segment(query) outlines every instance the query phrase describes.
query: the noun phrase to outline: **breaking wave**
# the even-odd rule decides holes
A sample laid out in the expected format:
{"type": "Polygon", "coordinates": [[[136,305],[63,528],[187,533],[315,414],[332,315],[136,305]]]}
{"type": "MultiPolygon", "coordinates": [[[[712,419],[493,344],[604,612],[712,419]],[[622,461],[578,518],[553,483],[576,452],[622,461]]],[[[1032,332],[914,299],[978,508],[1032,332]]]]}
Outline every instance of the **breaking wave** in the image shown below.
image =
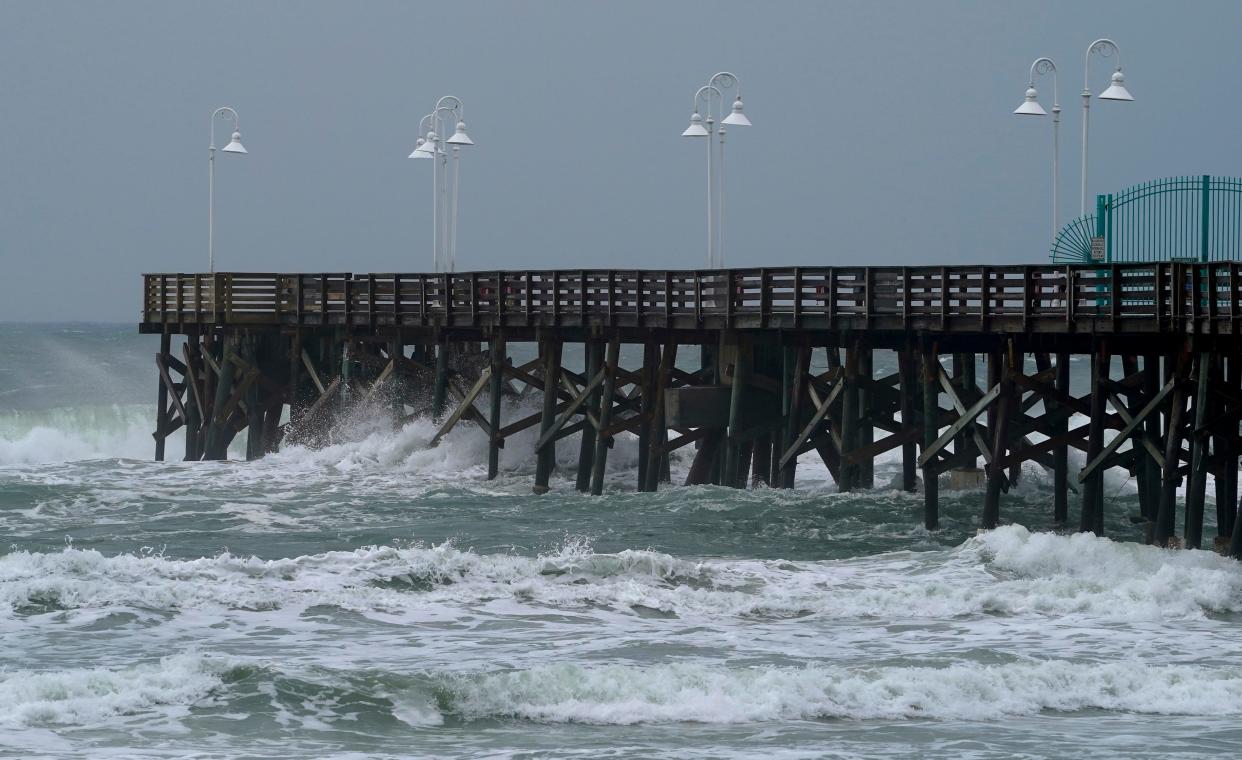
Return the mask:
{"type": "Polygon", "coordinates": [[[417,671],[407,674],[373,671],[288,670],[269,663],[184,654],[124,669],[87,668],[45,671],[13,671],[0,674],[0,727],[88,725],[131,715],[144,721],[192,719],[196,712],[228,711],[245,702],[253,720],[270,720],[285,726],[309,721],[346,730],[361,730],[360,718],[371,717],[421,727],[498,718],[551,723],[628,724],[681,722],[730,723],[809,719],[877,719],[992,720],[1051,711],[1099,710],[1145,714],[1211,716],[1242,714],[1242,670],[1184,665],[1155,666],[1136,661],[1097,663],[1060,660],[954,664],[942,667],[845,667],[813,664],[802,667],[732,667],[724,664],[604,665],[557,664],[502,672],[417,671]]]}
{"type": "Polygon", "coordinates": [[[1242,611],[1242,566],[1208,552],[1183,552],[1115,542],[1085,534],[1062,536],[1006,526],[971,539],[952,551],[895,553],[855,559],[815,562],[767,560],[688,560],[653,551],[594,552],[585,540],[570,541],[557,552],[535,557],[506,554],[478,554],[447,543],[435,546],[375,546],[274,560],[224,554],[187,561],[154,554],[106,554],[70,547],[54,553],[15,552],[0,557],[0,603],[19,615],[51,610],[114,606],[167,611],[204,607],[253,610],[330,605],[363,612],[412,613],[433,605],[464,606],[504,597],[528,605],[561,608],[604,607],[623,611],[654,610],[686,617],[781,617],[815,615],[893,619],[991,615],[1084,616],[1108,620],[1161,620],[1242,611]]]}

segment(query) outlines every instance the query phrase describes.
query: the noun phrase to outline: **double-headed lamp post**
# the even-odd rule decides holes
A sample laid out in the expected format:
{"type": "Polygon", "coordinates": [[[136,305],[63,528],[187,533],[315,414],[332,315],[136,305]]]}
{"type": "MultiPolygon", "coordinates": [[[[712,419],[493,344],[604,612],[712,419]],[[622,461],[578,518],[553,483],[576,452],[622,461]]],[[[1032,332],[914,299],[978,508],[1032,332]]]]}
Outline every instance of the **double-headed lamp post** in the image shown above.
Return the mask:
{"type": "Polygon", "coordinates": [[[1043,116],[1048,114],[1038,102],[1038,93],[1035,87],[1035,76],[1051,73],[1053,80],[1053,104],[1052,108],[1053,144],[1052,179],[1051,199],[1052,205],[1051,213],[1052,235],[1054,239],[1059,231],[1058,208],[1059,164],[1059,126],[1061,109],[1057,92],[1057,74],[1054,62],[1050,58],[1042,57],[1031,63],[1030,78],[1024,101],[1013,113],[1020,115],[1043,116]]]}
{"type": "Polygon", "coordinates": [[[1098,39],[1088,46],[1085,56],[1084,71],[1082,141],[1080,214],[1085,215],[1087,211],[1088,143],[1089,111],[1091,96],[1089,84],[1089,67],[1091,54],[1096,53],[1105,58],[1117,55],[1117,66],[1111,77],[1110,86],[1098,96],[1101,100],[1130,101],[1134,99],[1124,85],[1125,79],[1122,69],[1119,48],[1111,39],[1098,39]]]}
{"type": "Polygon", "coordinates": [[[708,183],[707,221],[708,225],[708,268],[724,268],[724,161],[725,125],[742,126],[752,126],[743,109],[743,104],[740,94],[740,84],[736,76],[729,72],[720,72],[712,76],[707,84],[697,90],[693,100],[693,111],[690,125],[681,135],[689,137],[707,137],[708,183]],[[724,91],[730,89],[735,90],[735,98],[729,115],[720,120],[718,147],[714,152],[711,138],[717,118],[713,117],[713,104],[716,116],[720,116],[724,100],[724,91]],[[700,99],[705,103],[706,121],[701,117],[699,110],[700,99]]]}
{"type": "Polygon", "coordinates": [[[461,99],[451,95],[440,98],[432,112],[420,121],[419,131],[422,132],[424,123],[430,122],[425,138],[420,138],[409,158],[433,158],[433,163],[433,265],[436,271],[455,271],[461,146],[475,144],[466,132],[461,99]],[[450,180],[447,166],[448,152],[442,147],[441,142],[452,150],[453,170],[451,180],[451,198],[449,191],[450,180]],[[453,124],[453,134],[446,139],[441,136],[448,133],[447,124],[453,124]]]}
{"type": "Polygon", "coordinates": [[[213,111],[210,120],[209,163],[209,271],[214,273],[214,161],[216,149],[214,135],[215,121],[217,116],[226,115],[231,116],[233,124],[233,130],[230,141],[227,145],[220,149],[224,153],[247,154],[246,150],[240,141],[239,118],[236,110],[231,107],[225,106],[213,111]]]}

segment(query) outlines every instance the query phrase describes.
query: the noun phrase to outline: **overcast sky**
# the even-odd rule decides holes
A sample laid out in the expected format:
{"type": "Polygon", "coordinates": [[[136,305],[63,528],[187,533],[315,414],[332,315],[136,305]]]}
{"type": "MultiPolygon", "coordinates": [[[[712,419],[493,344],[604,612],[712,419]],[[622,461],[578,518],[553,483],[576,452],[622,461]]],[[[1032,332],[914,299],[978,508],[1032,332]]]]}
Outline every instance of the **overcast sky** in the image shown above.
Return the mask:
{"type": "MultiPolygon", "coordinates": [[[[1240,2],[486,2],[81,2],[0,0],[0,85],[4,114],[0,184],[0,320],[138,320],[141,272],[204,271],[207,265],[207,151],[209,115],[218,105],[236,106],[249,156],[221,156],[217,168],[217,269],[260,271],[425,271],[431,268],[431,162],[408,160],[419,120],[442,94],[460,96],[475,144],[463,158],[458,269],[705,266],[705,153],[701,142],[682,137],[695,89],[719,69],[738,74],[753,127],[732,129],[729,136],[727,262],[732,265],[1046,262],[1050,227],[1051,121],[1010,115],[1022,98],[1032,60],[1046,54],[1059,64],[1062,108],[1062,221],[1077,215],[1083,51],[1098,36],[1117,40],[1134,103],[1093,102],[1090,193],[1173,174],[1242,174],[1242,111],[1236,91],[1242,65],[1240,2]]],[[[1097,93],[1107,85],[1112,62],[1093,57],[1090,82],[1097,93]]],[[[1051,107],[1052,82],[1039,81],[1044,107],[1051,107]]]]}

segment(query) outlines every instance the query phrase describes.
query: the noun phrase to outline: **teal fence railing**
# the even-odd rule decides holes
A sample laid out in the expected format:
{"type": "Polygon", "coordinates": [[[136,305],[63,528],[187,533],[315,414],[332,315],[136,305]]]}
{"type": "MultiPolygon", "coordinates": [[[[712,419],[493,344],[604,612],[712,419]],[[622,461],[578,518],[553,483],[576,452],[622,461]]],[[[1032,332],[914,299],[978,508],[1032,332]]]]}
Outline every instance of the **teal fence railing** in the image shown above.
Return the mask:
{"type": "Polygon", "coordinates": [[[1171,261],[1196,262],[1235,260],[1242,258],[1242,178],[1202,175],[1165,178],[1133,186],[1119,193],[1097,196],[1096,213],[1075,218],[1063,227],[1052,243],[1051,258],[1055,263],[1114,263],[1171,261]],[[1093,257],[1092,238],[1098,241],[1093,257]]]}

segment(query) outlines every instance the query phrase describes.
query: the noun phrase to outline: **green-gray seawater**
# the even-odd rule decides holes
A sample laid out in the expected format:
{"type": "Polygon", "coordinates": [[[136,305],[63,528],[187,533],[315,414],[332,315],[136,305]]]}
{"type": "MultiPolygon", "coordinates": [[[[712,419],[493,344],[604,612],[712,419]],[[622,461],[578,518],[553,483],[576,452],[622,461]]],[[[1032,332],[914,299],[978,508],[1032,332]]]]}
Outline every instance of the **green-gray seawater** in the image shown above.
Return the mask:
{"type": "MultiPolygon", "coordinates": [[[[1031,463],[1002,505],[1003,528],[976,536],[982,493],[944,492],[941,531],[921,528],[922,496],[896,491],[899,455],[880,458],[874,491],[838,495],[823,466],[804,455],[796,491],[672,487],[655,494],[634,494],[637,441],[621,437],[611,453],[605,496],[580,496],[567,476],[577,441],[563,443],[551,494],[532,496],[534,431],[507,441],[499,480],[486,481],[486,447],[477,431],[463,426],[431,450],[432,424],[416,421],[398,432],[363,413],[342,424],[325,450],[288,449],[258,462],[154,463],[151,459],[157,341],[114,325],[0,326],[0,757],[452,757],[819,758],[1203,757],[1233,751],[1242,737],[1242,568],[1209,552],[1166,551],[1139,545],[1133,482],[1109,473],[1106,539],[1054,531],[1050,476],[1031,463]]],[[[506,410],[514,418],[539,404],[536,396],[506,410]]]]}

